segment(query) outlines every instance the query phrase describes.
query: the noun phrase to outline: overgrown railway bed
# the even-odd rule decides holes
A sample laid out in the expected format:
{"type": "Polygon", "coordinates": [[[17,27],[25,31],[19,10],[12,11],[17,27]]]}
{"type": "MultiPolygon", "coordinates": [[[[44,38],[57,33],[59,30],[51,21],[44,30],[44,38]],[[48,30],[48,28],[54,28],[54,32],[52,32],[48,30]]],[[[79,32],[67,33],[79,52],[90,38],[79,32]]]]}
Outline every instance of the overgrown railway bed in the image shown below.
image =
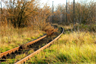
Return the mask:
{"type": "MultiPolygon", "coordinates": [[[[17,64],[21,64],[25,62],[29,59],[34,55],[44,49],[48,47],[49,46],[63,34],[64,30],[64,29],[60,27],[57,33],[52,34],[51,36],[47,36],[45,35],[38,39],[34,40],[34,43],[33,41],[28,43],[29,44],[25,44],[19,47],[13,49],[13,51],[11,51],[9,50],[10,53],[6,52],[7,53],[3,55],[1,52],[2,56],[0,56],[1,59],[0,60],[1,64],[2,62],[6,62],[9,61],[13,59],[17,56],[19,56],[23,54],[25,54],[25,56],[22,56],[20,61],[15,59],[15,61],[11,62],[17,64]],[[29,52],[30,50],[31,52],[32,53],[29,52]],[[32,44],[32,42],[33,42],[33,43],[32,44]],[[15,49],[15,50],[14,51],[14,49],[15,49]],[[29,56],[29,54],[30,54],[30,55],[29,56]]],[[[4,53],[5,53],[5,52],[4,51],[4,53]]]]}

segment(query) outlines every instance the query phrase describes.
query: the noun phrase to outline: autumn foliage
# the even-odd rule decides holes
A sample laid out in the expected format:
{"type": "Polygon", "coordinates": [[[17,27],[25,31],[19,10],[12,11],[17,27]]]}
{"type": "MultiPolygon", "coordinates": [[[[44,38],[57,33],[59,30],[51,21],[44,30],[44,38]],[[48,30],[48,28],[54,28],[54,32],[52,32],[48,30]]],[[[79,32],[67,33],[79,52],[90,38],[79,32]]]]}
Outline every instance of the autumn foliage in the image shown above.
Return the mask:
{"type": "Polygon", "coordinates": [[[36,3],[35,5],[35,0],[28,1],[24,0],[10,0],[9,2],[7,1],[3,1],[6,5],[7,9],[5,9],[1,10],[6,12],[2,12],[2,16],[3,18],[5,14],[5,18],[1,20],[4,22],[6,17],[7,21],[8,23],[10,21],[13,26],[16,27],[22,27],[26,25],[27,26],[29,22],[29,19],[33,17],[31,16],[35,17],[33,16],[37,14],[37,8],[38,10],[36,3]]]}
{"type": "Polygon", "coordinates": [[[32,29],[39,29],[44,31],[49,35],[51,35],[54,31],[55,33],[57,29],[53,29],[55,28],[51,26],[50,22],[46,22],[49,20],[50,20],[51,13],[51,9],[48,5],[47,7],[47,3],[42,9],[40,6],[37,0],[29,0],[31,1],[23,0],[10,0],[8,1],[4,0],[1,2],[5,3],[6,7],[7,8],[0,8],[2,9],[1,11],[1,15],[0,19],[1,17],[0,26],[2,25],[3,26],[9,26],[9,25],[15,28],[19,28],[28,27],[32,29]]]}
{"type": "Polygon", "coordinates": [[[68,2],[67,5],[68,3],[67,9],[67,13],[66,10],[66,5],[63,5],[59,4],[56,9],[54,13],[54,21],[52,22],[59,23],[63,24],[61,23],[66,24],[77,23],[81,24],[79,23],[84,24],[94,24],[96,21],[96,2],[92,2],[92,1],[88,3],[82,3],[76,2],[75,5],[75,23],[73,20],[74,15],[73,17],[74,13],[73,15],[73,2],[68,2]],[[67,15],[67,23],[66,20],[66,13],[67,15]]]}

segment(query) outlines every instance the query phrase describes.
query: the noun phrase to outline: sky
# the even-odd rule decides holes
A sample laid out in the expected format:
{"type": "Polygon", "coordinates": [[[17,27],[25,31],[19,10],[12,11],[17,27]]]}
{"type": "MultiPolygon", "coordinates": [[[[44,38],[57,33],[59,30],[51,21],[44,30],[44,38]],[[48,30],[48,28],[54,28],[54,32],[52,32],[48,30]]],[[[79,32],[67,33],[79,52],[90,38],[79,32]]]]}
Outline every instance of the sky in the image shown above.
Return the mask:
{"type": "MultiPolygon", "coordinates": [[[[47,3],[49,6],[52,6],[52,1],[54,1],[54,5],[55,7],[59,4],[66,4],[66,0],[39,0],[41,4],[41,7],[43,7],[43,5],[47,3]]],[[[75,2],[80,2],[81,1],[86,3],[87,2],[93,1],[91,0],[75,0],[75,2]]],[[[72,2],[74,0],[67,0],[68,3],[68,1],[72,2]]],[[[3,8],[4,6],[4,4],[2,4],[3,8]]],[[[96,3],[96,0],[94,0],[95,1],[96,3]]],[[[1,8],[1,4],[0,5],[1,8]]],[[[1,2],[1,0],[0,1],[1,2]]]]}
{"type": "MultiPolygon", "coordinates": [[[[66,0],[41,0],[41,3],[44,3],[41,5],[43,5],[47,2],[48,5],[51,6],[52,6],[52,1],[54,1],[54,6],[57,6],[59,4],[66,4],[66,0]]],[[[86,3],[91,1],[93,0],[75,0],[75,2],[85,2],[86,3]]],[[[73,0],[67,0],[68,3],[68,1],[73,2],[73,0]]],[[[96,0],[94,0],[95,1],[96,3],[96,0]]]]}

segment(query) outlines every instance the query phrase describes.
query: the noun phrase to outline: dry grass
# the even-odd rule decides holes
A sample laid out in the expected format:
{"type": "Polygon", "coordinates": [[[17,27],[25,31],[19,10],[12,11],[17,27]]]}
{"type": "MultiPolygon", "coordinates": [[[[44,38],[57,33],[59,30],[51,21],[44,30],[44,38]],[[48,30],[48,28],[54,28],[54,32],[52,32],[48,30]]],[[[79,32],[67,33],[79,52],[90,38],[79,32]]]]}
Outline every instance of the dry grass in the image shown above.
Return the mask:
{"type": "Polygon", "coordinates": [[[65,29],[73,29],[73,24],[67,25],[60,25],[56,23],[52,24],[54,25],[58,25],[58,27],[61,27],[65,29]]]}
{"type": "MultiPolygon", "coordinates": [[[[37,64],[41,63],[42,64],[47,63],[51,64],[50,63],[54,64],[58,63],[56,64],[72,63],[72,64],[76,63],[80,64],[82,63],[86,64],[84,63],[89,64],[87,63],[91,64],[95,64],[96,62],[96,48],[95,50],[96,44],[96,33],[90,32],[86,31],[88,32],[70,32],[66,31],[66,33],[62,35],[60,39],[53,44],[53,45],[39,53],[40,54],[37,54],[25,63],[25,64],[32,63],[30,64],[34,63],[38,63],[37,64]]],[[[13,63],[17,61],[27,55],[23,54],[22,55],[16,56],[16,58],[9,61],[6,63],[13,63]],[[17,58],[19,59],[16,59],[17,58]]],[[[24,28],[24,31],[22,33],[22,34],[25,33],[23,34],[27,33],[26,34],[29,32],[25,32],[24,33],[25,29],[26,29],[26,31],[28,31],[28,30],[29,29],[24,28]]],[[[32,51],[27,52],[30,54],[30,52],[34,52],[32,51]]],[[[17,33],[16,30],[15,32],[17,33]]],[[[17,29],[19,30],[21,29],[17,29]]],[[[21,30],[22,31],[23,29],[21,30]]]]}
{"type": "Polygon", "coordinates": [[[34,56],[36,57],[34,57],[29,60],[28,61],[26,64],[29,63],[38,63],[36,64],[41,63],[47,63],[51,64],[50,63],[54,64],[58,63],[56,64],[61,64],[68,63],[66,64],[70,63],[74,64],[75,63],[82,64],[80,63],[95,64],[96,62],[96,51],[95,46],[96,48],[96,42],[95,44],[96,40],[96,33],[91,33],[89,32],[85,33],[87,32],[83,32],[77,33],[79,32],[75,32],[71,33],[67,33],[61,36],[61,38],[50,47],[44,50],[40,53],[36,55],[34,56]]]}
{"type": "Polygon", "coordinates": [[[34,30],[28,27],[23,28],[19,28],[18,30],[18,28],[14,28],[9,26],[10,27],[0,27],[0,53],[3,52],[4,52],[8,50],[16,47],[27,42],[31,40],[33,40],[41,36],[41,34],[42,36],[44,32],[40,30],[34,30]]]}
{"type": "Polygon", "coordinates": [[[55,28],[51,26],[47,26],[44,31],[45,31],[48,36],[52,35],[53,33],[58,31],[58,28],[54,29],[55,28]]]}

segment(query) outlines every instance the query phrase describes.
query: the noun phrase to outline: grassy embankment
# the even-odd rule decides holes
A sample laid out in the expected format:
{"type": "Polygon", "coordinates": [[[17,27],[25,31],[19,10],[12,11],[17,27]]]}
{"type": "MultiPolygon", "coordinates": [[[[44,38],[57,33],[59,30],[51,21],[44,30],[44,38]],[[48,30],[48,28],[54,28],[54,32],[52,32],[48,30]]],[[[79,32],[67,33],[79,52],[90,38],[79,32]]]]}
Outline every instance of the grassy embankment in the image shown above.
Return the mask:
{"type": "Polygon", "coordinates": [[[11,49],[19,46],[19,45],[27,43],[27,42],[35,39],[39,37],[44,34],[44,32],[40,30],[34,30],[30,27],[29,29],[29,27],[21,28],[17,29],[19,28],[5,27],[0,27],[0,53],[3,52],[4,52],[11,49]]]}
{"type": "MultiPolygon", "coordinates": [[[[70,32],[66,31],[66,33],[62,35],[60,39],[53,44],[53,45],[39,53],[40,54],[36,54],[36,55],[26,62],[26,64],[31,63],[38,63],[36,64],[40,63],[42,64],[42,63],[46,64],[44,63],[48,64],[47,63],[51,64],[49,63],[55,64],[59,64],[70,63],[74,63],[72,64],[76,63],[80,64],[82,63],[89,64],[87,63],[91,64],[95,64],[96,62],[96,47],[95,49],[96,45],[96,32],[90,32],[88,31],[84,32],[85,31],[76,32],[78,31],[74,32],[70,32]]],[[[68,28],[67,25],[66,28],[68,28]]]]}

